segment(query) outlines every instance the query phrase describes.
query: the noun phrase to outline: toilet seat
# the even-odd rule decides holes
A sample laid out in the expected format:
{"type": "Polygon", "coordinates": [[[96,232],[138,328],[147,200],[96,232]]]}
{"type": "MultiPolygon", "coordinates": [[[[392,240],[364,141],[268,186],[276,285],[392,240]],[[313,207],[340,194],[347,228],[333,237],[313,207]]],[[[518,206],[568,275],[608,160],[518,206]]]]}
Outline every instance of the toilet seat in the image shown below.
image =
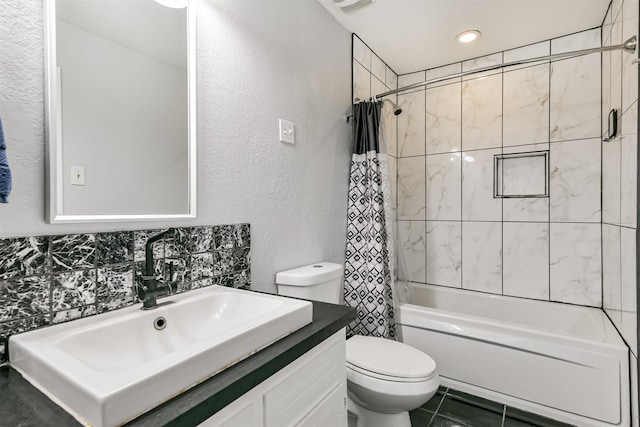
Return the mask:
{"type": "Polygon", "coordinates": [[[403,343],[382,338],[360,336],[356,335],[346,341],[346,354],[347,368],[361,375],[385,381],[407,383],[423,382],[437,376],[436,365],[432,358],[423,352],[403,343]]]}
{"type": "Polygon", "coordinates": [[[385,375],[377,372],[367,370],[360,367],[351,363],[347,362],[346,364],[347,368],[357,373],[371,378],[378,379],[385,381],[395,382],[402,383],[411,383],[428,381],[438,374],[434,371],[428,376],[416,378],[409,378],[394,376],[385,375]]]}
{"type": "MultiPolygon", "coordinates": [[[[348,384],[353,383],[357,387],[368,391],[389,396],[387,399],[393,396],[397,398],[403,398],[407,396],[418,396],[423,394],[434,388],[437,389],[440,381],[438,375],[434,375],[431,379],[427,380],[405,382],[394,379],[383,379],[368,375],[347,367],[347,380],[348,384]]],[[[353,391],[353,386],[349,385],[348,390],[353,391]]]]}

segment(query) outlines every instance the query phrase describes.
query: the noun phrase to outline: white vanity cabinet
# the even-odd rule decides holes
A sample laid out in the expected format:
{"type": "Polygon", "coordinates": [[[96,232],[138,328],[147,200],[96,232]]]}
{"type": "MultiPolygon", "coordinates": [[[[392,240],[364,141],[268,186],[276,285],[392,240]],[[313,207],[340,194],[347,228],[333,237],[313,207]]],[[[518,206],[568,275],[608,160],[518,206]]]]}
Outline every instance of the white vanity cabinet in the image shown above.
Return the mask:
{"type": "Polygon", "coordinates": [[[200,426],[207,427],[270,427],[303,426],[334,427],[347,426],[346,389],[346,348],[345,329],[342,329],[248,392],[203,422],[200,426]]]}

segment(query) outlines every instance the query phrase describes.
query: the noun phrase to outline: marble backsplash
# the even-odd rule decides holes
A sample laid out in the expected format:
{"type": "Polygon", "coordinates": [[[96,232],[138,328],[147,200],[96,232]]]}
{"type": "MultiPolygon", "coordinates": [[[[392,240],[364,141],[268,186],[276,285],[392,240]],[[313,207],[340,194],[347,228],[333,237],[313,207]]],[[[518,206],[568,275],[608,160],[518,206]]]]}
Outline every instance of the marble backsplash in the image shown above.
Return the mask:
{"type": "MultiPolygon", "coordinates": [[[[7,338],[13,334],[114,310],[138,303],[134,285],[134,277],[143,272],[145,259],[145,244],[148,238],[162,231],[158,229],[89,234],[38,236],[0,239],[0,362],[4,360],[7,338]]],[[[214,284],[245,289],[250,289],[250,224],[245,224],[175,228],[174,236],[154,243],[154,252],[156,275],[178,282],[178,293],[214,284]],[[169,264],[172,264],[172,278],[169,277],[169,264]]]]}

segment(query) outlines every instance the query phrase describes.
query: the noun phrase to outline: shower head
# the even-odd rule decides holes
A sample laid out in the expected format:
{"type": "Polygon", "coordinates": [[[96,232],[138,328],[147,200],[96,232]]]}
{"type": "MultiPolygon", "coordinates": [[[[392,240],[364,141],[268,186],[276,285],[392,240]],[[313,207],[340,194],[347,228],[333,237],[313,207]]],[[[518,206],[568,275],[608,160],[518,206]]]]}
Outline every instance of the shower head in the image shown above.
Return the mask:
{"type": "Polygon", "coordinates": [[[383,100],[390,103],[393,109],[393,114],[397,116],[401,114],[402,112],[402,108],[390,100],[388,99],[383,100]]]}

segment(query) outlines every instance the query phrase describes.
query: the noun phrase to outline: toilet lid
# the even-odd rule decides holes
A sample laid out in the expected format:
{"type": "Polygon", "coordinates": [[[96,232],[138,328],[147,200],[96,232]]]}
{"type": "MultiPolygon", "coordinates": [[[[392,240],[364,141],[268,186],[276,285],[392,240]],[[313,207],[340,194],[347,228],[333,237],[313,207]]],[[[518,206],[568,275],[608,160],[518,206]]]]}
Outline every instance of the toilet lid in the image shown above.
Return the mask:
{"type": "Polygon", "coordinates": [[[408,345],[392,340],[374,337],[368,337],[356,335],[346,341],[346,358],[347,364],[373,373],[392,377],[414,379],[427,379],[433,376],[436,369],[436,365],[433,359],[423,352],[408,345]]]}

